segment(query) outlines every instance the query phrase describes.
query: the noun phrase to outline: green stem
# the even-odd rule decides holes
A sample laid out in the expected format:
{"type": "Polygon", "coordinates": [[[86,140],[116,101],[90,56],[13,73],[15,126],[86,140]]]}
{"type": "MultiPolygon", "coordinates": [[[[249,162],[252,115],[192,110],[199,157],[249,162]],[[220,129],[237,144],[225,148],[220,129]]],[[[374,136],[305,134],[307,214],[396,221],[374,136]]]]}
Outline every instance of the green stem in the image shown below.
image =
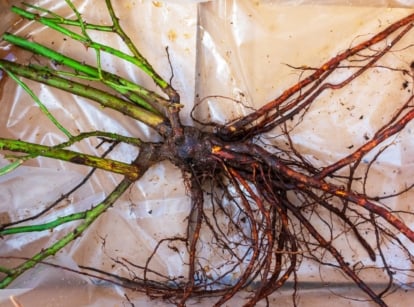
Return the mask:
{"type": "Polygon", "coordinates": [[[0,236],[30,232],[37,232],[52,229],[58,226],[72,221],[81,220],[85,218],[87,211],[82,211],[84,212],[80,212],[57,218],[53,221],[41,224],[23,226],[8,228],[0,230],[0,236]]]}
{"type": "MultiPolygon", "coordinates": [[[[22,5],[47,14],[51,16],[55,16],[53,18],[42,16],[42,18],[48,20],[53,23],[59,24],[63,24],[71,26],[75,26],[80,27],[80,23],[79,20],[75,20],[63,18],[63,17],[51,11],[38,6],[27,3],[22,3],[22,5]]],[[[113,27],[111,26],[97,25],[96,24],[84,23],[85,28],[91,30],[95,30],[103,32],[113,32],[113,27]]],[[[20,10],[22,9],[17,8],[15,9],[20,10]]],[[[27,11],[21,10],[25,12],[27,11]]]]}
{"type": "MultiPolygon", "coordinates": [[[[130,81],[111,73],[102,70],[102,82],[111,87],[135,103],[154,113],[158,113],[156,107],[161,106],[163,107],[167,105],[167,101],[155,93],[130,81]]],[[[78,61],[74,59],[61,54],[40,44],[33,42],[21,37],[8,33],[4,33],[2,37],[4,40],[19,47],[50,59],[57,64],[69,67],[79,73],[83,73],[91,77],[95,80],[99,80],[99,73],[98,69],[90,65],[78,61]]],[[[73,74],[70,76],[80,77],[73,74]]],[[[57,74],[60,72],[55,72],[53,73],[57,74]]]]}
{"type": "Polygon", "coordinates": [[[164,118],[127,101],[103,91],[93,87],[57,76],[45,71],[40,70],[33,67],[23,65],[4,60],[0,60],[0,67],[4,67],[4,69],[10,71],[14,74],[42,83],[46,84],[95,101],[99,103],[104,107],[108,107],[140,121],[145,124],[155,129],[161,134],[165,134],[168,130],[168,126],[164,118]]]}
{"type": "Polygon", "coordinates": [[[70,132],[62,125],[56,119],[50,112],[47,108],[29,87],[13,73],[4,67],[0,64],[0,68],[4,69],[7,74],[18,84],[24,89],[27,94],[29,94],[39,107],[40,109],[49,119],[56,127],[70,139],[72,136],[70,132]]]}
{"type": "Polygon", "coordinates": [[[0,138],[0,150],[8,150],[16,152],[21,152],[28,153],[33,156],[42,156],[84,165],[105,170],[116,173],[122,174],[133,180],[139,177],[139,171],[137,166],[105,158],[102,158],[69,150],[26,142],[12,139],[0,138]]]}
{"type": "Polygon", "coordinates": [[[42,250],[31,258],[15,268],[7,271],[7,275],[0,283],[0,288],[5,288],[19,276],[26,271],[30,269],[46,258],[54,255],[63,248],[78,237],[103,213],[111,206],[115,203],[115,202],[129,187],[133,182],[126,178],[125,177],[120,183],[102,203],[85,212],[85,220],[73,230],[67,234],[62,238],[50,246],[42,250]]]}
{"type": "Polygon", "coordinates": [[[19,157],[13,157],[13,161],[10,163],[0,168],[0,176],[2,176],[8,173],[9,173],[17,168],[21,165],[27,160],[32,158],[33,156],[31,155],[26,156],[21,158],[19,157]]]}
{"type": "Polygon", "coordinates": [[[133,137],[129,137],[121,135],[114,133],[102,131],[93,131],[89,132],[85,132],[75,136],[72,136],[69,141],[62,143],[58,145],[54,146],[54,148],[63,148],[68,147],[86,138],[93,137],[101,137],[113,140],[114,141],[121,142],[137,146],[139,146],[143,143],[140,139],[133,137]]]}
{"type": "Polygon", "coordinates": [[[119,19],[116,15],[110,0],[105,0],[107,8],[113,23],[113,28],[115,32],[119,35],[132,53],[140,62],[142,62],[145,67],[148,67],[149,70],[154,72],[156,78],[152,77],[155,83],[160,86],[169,97],[171,101],[176,102],[178,98],[178,94],[169,84],[169,83],[164,80],[157,74],[155,72],[151,65],[142,55],[138,50],[132,41],[122,28],[119,23],[119,19]]]}
{"type": "MultiPolygon", "coordinates": [[[[124,136],[113,133],[101,131],[94,131],[82,133],[76,136],[72,136],[69,140],[63,143],[54,146],[52,147],[56,149],[60,149],[68,147],[86,138],[93,137],[100,137],[109,139],[112,141],[121,142],[137,146],[139,146],[142,144],[141,140],[137,138],[129,137],[124,136]]],[[[0,168],[0,176],[4,175],[12,171],[21,165],[26,161],[38,157],[34,154],[30,154],[27,156],[16,156],[12,157],[13,161],[11,163],[0,168]]],[[[9,159],[8,155],[5,157],[9,159]]]]}
{"type": "Polygon", "coordinates": [[[84,44],[86,47],[95,49],[96,50],[100,50],[113,55],[117,57],[125,60],[133,64],[139,68],[152,78],[155,83],[163,89],[170,88],[169,84],[160,76],[156,72],[143,56],[137,57],[134,53],[134,57],[129,55],[109,46],[105,45],[92,41],[86,37],[85,37],[62,26],[53,22],[49,19],[43,18],[42,16],[28,12],[20,8],[13,6],[12,9],[13,12],[27,19],[36,21],[67,36],[84,44]]]}

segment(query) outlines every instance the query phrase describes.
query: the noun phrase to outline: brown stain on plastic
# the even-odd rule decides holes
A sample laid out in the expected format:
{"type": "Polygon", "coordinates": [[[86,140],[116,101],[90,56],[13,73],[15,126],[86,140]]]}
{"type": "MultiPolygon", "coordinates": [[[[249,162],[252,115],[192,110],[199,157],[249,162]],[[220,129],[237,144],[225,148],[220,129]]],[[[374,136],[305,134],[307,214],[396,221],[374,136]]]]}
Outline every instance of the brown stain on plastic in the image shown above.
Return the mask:
{"type": "Polygon", "coordinates": [[[172,42],[175,42],[178,36],[176,32],[177,31],[175,31],[171,29],[172,30],[169,30],[167,35],[169,40],[172,42]]]}

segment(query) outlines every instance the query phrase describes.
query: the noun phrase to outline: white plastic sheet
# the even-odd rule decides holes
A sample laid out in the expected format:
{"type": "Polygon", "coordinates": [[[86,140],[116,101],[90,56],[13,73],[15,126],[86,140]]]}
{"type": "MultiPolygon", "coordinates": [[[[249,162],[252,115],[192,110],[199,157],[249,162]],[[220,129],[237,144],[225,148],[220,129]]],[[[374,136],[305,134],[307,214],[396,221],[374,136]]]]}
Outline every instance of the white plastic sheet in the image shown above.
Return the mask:
{"type": "MultiPolygon", "coordinates": [[[[174,73],[173,86],[178,90],[185,105],[182,115],[184,123],[191,124],[189,114],[194,103],[210,95],[220,95],[243,101],[245,107],[259,107],[299,79],[298,72],[283,64],[317,66],[357,41],[361,41],[412,10],[413,1],[323,1],[289,1],[222,1],[208,2],[200,5],[195,1],[114,1],[117,13],[131,38],[156,69],[168,80],[171,73],[165,49],[168,45],[174,73]]],[[[94,224],[88,232],[51,261],[76,269],[76,263],[110,269],[113,263],[110,257],[125,257],[139,263],[144,262],[160,238],[186,232],[185,221],[189,212],[189,200],[181,180],[181,172],[168,163],[163,163],[149,171],[131,190],[94,224]]],[[[372,133],[394,106],[381,95],[387,79],[378,79],[377,87],[353,88],[358,95],[343,95],[344,103],[329,104],[324,100],[308,112],[306,121],[296,129],[293,139],[298,148],[316,163],[331,162],[345,155],[352,144],[355,148],[364,141],[363,135],[372,133]],[[363,113],[364,121],[358,120],[363,113]]],[[[86,278],[40,265],[17,280],[10,289],[0,291],[0,304],[11,305],[10,295],[14,295],[23,306],[58,306],[127,304],[123,290],[106,284],[94,285],[86,278]]],[[[85,168],[45,159],[28,162],[16,171],[0,178],[0,212],[4,218],[15,220],[38,212],[58,196],[68,190],[86,174],[85,168]]],[[[147,139],[153,137],[152,132],[119,114],[101,109],[93,103],[32,83],[28,83],[61,122],[72,131],[104,130],[147,139]]],[[[7,79],[1,86],[0,135],[49,145],[64,139],[20,88],[7,79]]],[[[396,189],[405,184],[414,172],[410,128],[396,140],[401,146],[395,146],[390,154],[382,156],[381,164],[373,171],[378,172],[374,190],[396,189]]],[[[93,63],[94,53],[80,44],[66,40],[41,26],[18,22],[11,30],[81,60],[93,63]]],[[[99,171],[99,175],[66,201],[71,205],[62,207],[42,220],[87,208],[103,199],[120,177],[99,171]]],[[[300,293],[300,303],[307,306],[321,306],[329,299],[339,306],[359,305],[358,301],[350,301],[337,295],[358,297],[358,289],[338,288],[336,294],[320,289],[318,269],[308,265],[303,270],[303,279],[317,283],[300,293]]],[[[1,255],[28,255],[55,239],[65,228],[52,231],[14,236],[0,243],[1,255]]],[[[195,111],[197,117],[222,123],[246,113],[249,109],[226,99],[208,98],[195,111]]],[[[166,249],[154,261],[175,277],[184,274],[179,253],[166,249]]],[[[88,22],[108,22],[103,3],[85,0],[76,2],[88,22]]],[[[103,58],[103,67],[151,87],[148,79],[110,56],[103,58]]],[[[63,1],[48,1],[35,2],[65,15],[70,14],[63,1]]],[[[126,146],[113,153],[113,158],[130,162],[137,152],[126,146]]],[[[3,44],[2,56],[9,54],[21,61],[37,60],[3,44]]],[[[168,304],[128,293],[136,306],[168,304]]],[[[95,34],[94,38],[124,49],[120,40],[110,35],[95,34]]],[[[282,305],[291,304],[291,296],[282,292],[275,294],[272,301],[282,305]]],[[[84,142],[73,149],[98,154],[96,143],[84,142]]],[[[410,293],[397,292],[389,298],[390,303],[413,299],[410,293]]],[[[404,210],[411,193],[394,205],[404,210]]],[[[13,20],[10,14],[2,11],[8,22],[1,24],[2,31],[13,20]]],[[[401,63],[411,63],[410,55],[406,54],[396,59],[401,63]]],[[[402,80],[393,80],[399,92],[402,80]]]]}

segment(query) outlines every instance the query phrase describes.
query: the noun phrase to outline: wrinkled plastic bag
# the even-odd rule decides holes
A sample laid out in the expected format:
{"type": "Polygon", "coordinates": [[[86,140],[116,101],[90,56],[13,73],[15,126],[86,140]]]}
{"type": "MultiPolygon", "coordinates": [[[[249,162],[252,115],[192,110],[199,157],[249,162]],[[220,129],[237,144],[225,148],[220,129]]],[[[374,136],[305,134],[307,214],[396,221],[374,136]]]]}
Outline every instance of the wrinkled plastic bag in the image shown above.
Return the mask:
{"type": "MultiPolygon", "coordinates": [[[[131,38],[156,69],[167,79],[174,73],[173,84],[180,94],[185,107],[182,113],[183,122],[191,125],[190,114],[195,101],[204,100],[194,111],[198,118],[223,123],[249,112],[249,107],[257,108],[276,96],[284,89],[298,80],[298,74],[284,64],[317,66],[358,40],[358,33],[364,39],[392,21],[407,14],[410,10],[397,7],[409,7],[414,4],[407,1],[328,1],[319,6],[320,1],[217,1],[199,4],[195,1],[141,1],[116,2],[116,11],[131,38]],[[217,99],[219,95],[242,101],[245,107],[228,99],[217,99]],[[172,62],[173,73],[167,60],[166,45],[172,62]]],[[[151,169],[107,212],[79,239],[49,261],[76,269],[78,263],[110,270],[114,257],[127,257],[137,263],[144,262],[160,238],[185,233],[190,204],[179,170],[167,162],[151,169]]],[[[370,88],[341,109],[336,105],[319,105],[307,114],[308,121],[292,136],[296,145],[315,162],[336,160],[346,154],[348,146],[358,146],[361,129],[370,134],[383,114],[390,114],[390,107],[386,100],[373,107],[359,103],[376,92],[370,88]],[[365,119],[354,125],[362,113],[365,119]],[[351,115],[342,111],[352,108],[351,115]]],[[[123,289],[105,283],[95,284],[86,277],[40,265],[15,281],[11,287],[0,292],[0,304],[11,305],[10,296],[14,296],[22,305],[57,306],[127,304],[123,289]]],[[[46,159],[38,159],[27,163],[15,171],[0,178],[0,213],[3,219],[16,220],[34,214],[79,182],[88,171],[83,167],[46,159]]],[[[115,112],[101,109],[94,104],[44,86],[28,82],[65,126],[73,131],[104,130],[147,139],[154,137],[151,131],[115,112]]],[[[13,137],[48,145],[64,140],[62,136],[18,86],[9,80],[1,84],[0,134],[4,137],[13,137]]],[[[29,35],[39,42],[93,64],[94,52],[40,26],[22,22],[2,10],[5,17],[0,29],[6,29],[9,23],[15,23],[11,30],[21,35],[29,35]]],[[[404,184],[414,171],[413,150],[408,132],[398,137],[406,150],[399,148],[381,158],[376,189],[389,189],[389,183],[404,184]]],[[[85,209],[102,200],[113,187],[119,176],[98,171],[99,175],[67,200],[67,204],[41,219],[45,221],[57,216],[85,209]]],[[[340,305],[358,304],[336,295],[352,296],[359,291],[351,286],[337,289],[336,294],[322,289],[317,269],[307,265],[301,272],[304,280],[311,280],[309,290],[300,290],[301,304],[320,306],[328,298],[340,305]]],[[[50,232],[19,235],[0,243],[2,255],[29,255],[66,231],[63,227],[50,232]]],[[[103,57],[103,66],[152,88],[150,80],[111,57],[103,57]]],[[[176,252],[165,249],[155,262],[173,276],[183,274],[180,257],[176,252]]],[[[89,22],[101,22],[106,14],[104,4],[84,0],[75,2],[89,22]]],[[[33,61],[30,55],[2,45],[1,56],[15,57],[20,61],[33,61]]],[[[63,14],[70,14],[62,1],[37,1],[37,5],[44,6],[63,14]]],[[[115,159],[130,161],[137,152],[125,145],[112,154],[115,159]]],[[[145,297],[135,293],[130,299],[137,305],[163,305],[167,303],[150,301],[145,297]]],[[[92,141],[73,146],[75,150],[99,154],[92,141]]],[[[96,40],[110,42],[112,46],[122,48],[122,43],[110,35],[97,34],[96,40]]],[[[291,303],[290,292],[285,297],[282,290],[274,295],[279,305],[291,303]]],[[[396,292],[391,299],[402,304],[402,299],[412,300],[412,295],[396,292]]],[[[0,165],[7,163],[3,158],[0,165]]]]}

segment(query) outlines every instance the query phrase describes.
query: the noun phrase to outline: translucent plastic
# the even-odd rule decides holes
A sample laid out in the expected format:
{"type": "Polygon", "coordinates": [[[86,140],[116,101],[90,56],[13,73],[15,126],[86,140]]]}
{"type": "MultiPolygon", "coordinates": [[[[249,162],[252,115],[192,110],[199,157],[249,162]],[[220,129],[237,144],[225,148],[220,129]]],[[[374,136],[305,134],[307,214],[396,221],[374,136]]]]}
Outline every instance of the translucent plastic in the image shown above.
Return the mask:
{"type": "MultiPolygon", "coordinates": [[[[196,102],[201,102],[193,113],[200,119],[223,123],[249,112],[249,107],[257,108],[276,96],[284,89],[298,80],[299,74],[286,64],[295,66],[308,65],[316,67],[339,52],[383,28],[391,22],[411,12],[412,1],[230,1],[219,0],[200,4],[196,1],[113,1],[126,31],[158,72],[168,79],[172,75],[165,50],[167,45],[174,74],[173,85],[178,91],[185,106],[182,115],[183,123],[192,124],[189,114],[196,102]],[[244,106],[228,99],[219,99],[219,95],[242,101],[244,106]]],[[[179,170],[168,163],[162,163],[147,172],[134,186],[79,239],[49,261],[75,269],[78,263],[110,270],[115,257],[133,259],[136,264],[144,262],[160,238],[185,233],[190,204],[179,170]]],[[[307,117],[292,137],[298,149],[314,163],[334,161],[364,141],[364,135],[371,135],[387,119],[382,116],[395,107],[380,92],[388,80],[384,76],[375,87],[365,85],[370,80],[361,80],[361,88],[353,88],[354,96],[343,93],[344,104],[322,101],[308,112],[307,117]]],[[[24,306],[62,306],[127,304],[123,289],[104,283],[96,285],[85,277],[40,265],[18,279],[9,289],[0,291],[0,304],[11,305],[11,294],[24,306]]],[[[46,159],[37,159],[0,178],[0,214],[3,219],[16,220],[38,212],[61,194],[67,191],[86,174],[86,168],[46,159]]],[[[102,109],[94,103],[36,84],[28,82],[64,126],[73,131],[104,130],[147,139],[154,137],[152,131],[117,113],[102,109]]],[[[0,135],[48,145],[64,140],[63,135],[50,123],[22,90],[10,80],[2,81],[0,96],[0,135]]],[[[377,176],[372,192],[392,190],[408,182],[414,172],[414,150],[410,128],[395,140],[399,144],[383,156],[374,170],[377,176]]],[[[309,289],[300,291],[300,304],[307,306],[323,306],[334,302],[338,306],[362,306],[368,303],[350,300],[345,297],[365,297],[351,284],[323,290],[318,269],[306,263],[301,272],[301,279],[309,281],[309,289]]],[[[16,24],[8,30],[32,37],[35,41],[92,64],[95,54],[80,44],[63,39],[52,31],[31,23],[20,22],[5,11],[0,10],[3,17],[0,30],[6,29],[11,22],[16,24]]],[[[42,220],[88,208],[103,199],[119,177],[100,171],[96,177],[66,201],[71,206],[63,206],[42,220]]],[[[66,231],[63,227],[50,232],[17,235],[0,243],[1,255],[29,255],[66,231]]],[[[149,79],[114,58],[108,56],[103,58],[103,67],[152,88],[149,79]]],[[[74,1],[90,22],[105,22],[107,18],[103,1],[74,1]]],[[[176,276],[184,274],[179,254],[166,248],[154,262],[176,276]]],[[[63,1],[37,1],[36,3],[64,15],[71,14],[63,1]]],[[[144,295],[127,293],[134,305],[164,306],[168,303],[148,300],[144,295]]],[[[414,294],[397,291],[388,298],[389,303],[410,304],[414,294]]],[[[31,61],[30,56],[2,43],[1,55],[31,61]]],[[[121,148],[111,157],[130,162],[137,152],[126,146],[121,148]]],[[[291,293],[282,291],[273,295],[272,301],[284,306],[291,304],[291,293]]],[[[96,34],[95,40],[108,42],[116,48],[125,48],[120,40],[106,34],[96,34]]],[[[73,149],[97,154],[96,144],[85,142],[73,149]]],[[[413,193],[405,195],[404,201],[395,199],[395,208],[406,209],[407,199],[414,199],[413,193]]],[[[411,62],[411,54],[399,56],[398,62],[411,62]]],[[[336,274],[325,276],[325,281],[335,282],[336,274]]],[[[400,91],[402,80],[392,80],[400,91]]],[[[0,165],[8,163],[2,158],[0,165]]]]}

